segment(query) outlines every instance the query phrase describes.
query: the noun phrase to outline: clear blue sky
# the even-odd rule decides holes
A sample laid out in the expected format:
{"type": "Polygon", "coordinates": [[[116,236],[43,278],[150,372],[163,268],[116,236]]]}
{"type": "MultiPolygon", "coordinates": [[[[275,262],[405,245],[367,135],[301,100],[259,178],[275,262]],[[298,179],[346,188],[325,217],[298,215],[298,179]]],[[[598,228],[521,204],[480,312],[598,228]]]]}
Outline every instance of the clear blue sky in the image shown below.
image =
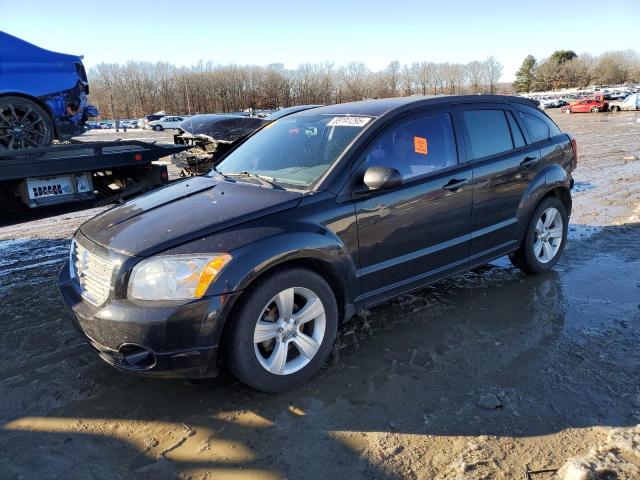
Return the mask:
{"type": "Polygon", "coordinates": [[[87,66],[102,62],[125,62],[129,60],[166,61],[179,65],[191,65],[201,59],[223,64],[231,63],[265,65],[279,61],[291,69],[304,62],[330,61],[338,65],[361,60],[374,70],[382,69],[394,58],[405,64],[420,60],[462,62],[494,55],[505,65],[503,80],[510,81],[525,56],[530,53],[537,58],[547,56],[558,48],[598,54],[604,51],[633,48],[640,51],[640,0],[618,0],[614,2],[544,0],[521,2],[517,0],[490,2],[486,0],[430,1],[372,0],[271,1],[137,0],[118,1],[98,0],[0,0],[0,29],[51,50],[84,55],[87,66]]]}

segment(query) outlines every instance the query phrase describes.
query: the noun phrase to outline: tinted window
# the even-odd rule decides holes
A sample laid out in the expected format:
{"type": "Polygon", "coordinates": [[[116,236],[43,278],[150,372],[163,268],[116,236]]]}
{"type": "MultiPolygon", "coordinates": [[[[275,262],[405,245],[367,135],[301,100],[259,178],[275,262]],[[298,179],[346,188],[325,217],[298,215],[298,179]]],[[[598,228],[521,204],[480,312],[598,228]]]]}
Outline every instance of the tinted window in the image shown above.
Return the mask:
{"type": "Polygon", "coordinates": [[[466,125],[473,159],[481,158],[510,150],[513,148],[510,130],[503,110],[471,110],[463,112],[464,121],[466,125]]]}
{"type": "Polygon", "coordinates": [[[530,114],[521,112],[520,115],[526,125],[530,135],[533,142],[535,142],[549,138],[550,134],[549,127],[546,122],[530,114]]]}
{"type": "Polygon", "coordinates": [[[277,183],[297,187],[308,187],[320,178],[354,139],[372,119],[368,117],[347,116],[335,116],[323,114],[315,114],[311,110],[283,117],[269,124],[234,150],[217,165],[217,169],[224,174],[247,172],[268,177],[277,183]]]}
{"type": "Polygon", "coordinates": [[[413,120],[399,124],[386,131],[372,143],[365,153],[367,167],[372,166],[386,166],[396,168],[402,175],[403,181],[443,169],[457,164],[457,153],[451,119],[449,114],[441,113],[413,120]]]}
{"type": "Polygon", "coordinates": [[[524,138],[521,130],[511,112],[507,112],[507,116],[509,124],[511,131],[513,142],[516,148],[524,146],[525,144],[524,138]]]}
{"type": "Polygon", "coordinates": [[[524,105],[519,105],[518,108],[521,117],[525,123],[527,129],[532,129],[527,120],[522,114],[526,114],[530,117],[544,123],[548,127],[548,132],[544,138],[548,138],[562,133],[560,129],[548,116],[541,112],[537,109],[531,108],[524,105]]]}

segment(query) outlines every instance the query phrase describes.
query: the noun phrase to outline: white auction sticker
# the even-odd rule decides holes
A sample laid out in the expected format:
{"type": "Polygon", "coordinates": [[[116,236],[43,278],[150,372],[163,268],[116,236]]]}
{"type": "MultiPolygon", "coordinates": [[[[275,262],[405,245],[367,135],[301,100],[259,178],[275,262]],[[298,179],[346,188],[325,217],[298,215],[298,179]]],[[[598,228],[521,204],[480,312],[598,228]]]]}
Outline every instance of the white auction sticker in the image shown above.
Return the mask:
{"type": "Polygon", "coordinates": [[[369,117],[353,117],[342,116],[338,117],[334,117],[326,126],[333,127],[339,126],[356,127],[363,127],[372,119],[369,117]]]}

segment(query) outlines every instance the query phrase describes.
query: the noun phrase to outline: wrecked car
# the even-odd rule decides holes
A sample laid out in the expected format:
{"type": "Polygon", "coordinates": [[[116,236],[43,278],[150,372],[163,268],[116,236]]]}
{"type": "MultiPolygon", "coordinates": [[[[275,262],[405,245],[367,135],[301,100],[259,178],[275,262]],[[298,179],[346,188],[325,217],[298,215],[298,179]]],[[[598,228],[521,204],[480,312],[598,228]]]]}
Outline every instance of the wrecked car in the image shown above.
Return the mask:
{"type": "Polygon", "coordinates": [[[97,109],[88,103],[89,84],[81,56],[69,55],[46,50],[4,32],[0,31],[0,150],[8,150],[48,146],[55,140],[66,140],[84,132],[84,125],[88,118],[99,115],[97,109]]]}
{"type": "Polygon", "coordinates": [[[172,156],[172,162],[181,169],[181,176],[202,174],[212,168],[216,162],[242,139],[253,133],[261,127],[280,118],[288,115],[320,106],[321,105],[299,105],[277,111],[263,118],[228,114],[204,114],[192,116],[181,122],[178,133],[174,137],[174,143],[194,146],[189,150],[172,156]]]}

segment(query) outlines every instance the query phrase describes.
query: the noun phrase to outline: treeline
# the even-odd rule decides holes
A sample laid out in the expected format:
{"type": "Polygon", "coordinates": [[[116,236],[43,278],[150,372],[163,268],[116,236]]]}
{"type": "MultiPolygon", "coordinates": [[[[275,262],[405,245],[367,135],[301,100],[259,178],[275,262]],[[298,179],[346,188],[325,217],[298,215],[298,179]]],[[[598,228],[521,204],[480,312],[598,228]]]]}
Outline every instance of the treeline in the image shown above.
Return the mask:
{"type": "Polygon", "coordinates": [[[496,93],[503,66],[495,57],[489,57],[483,61],[473,61],[467,64],[422,62],[404,65],[394,60],[382,71],[372,71],[361,61],[338,67],[331,63],[304,64],[293,70],[284,68],[283,64],[272,64],[265,67],[259,66],[218,65],[203,62],[188,68],[179,68],[168,63],[130,62],[123,64],[100,64],[90,70],[91,101],[100,109],[103,118],[135,118],[160,110],[175,114],[224,112],[285,107],[301,104],[326,104],[403,95],[426,94],[496,93]]]}
{"type": "Polygon", "coordinates": [[[550,57],[537,61],[531,54],[526,57],[521,67],[516,74],[516,79],[513,85],[515,91],[521,93],[536,91],[546,91],[572,87],[582,88],[592,85],[614,85],[628,83],[640,82],[640,56],[636,50],[613,51],[605,52],[598,56],[594,56],[588,53],[577,54],[571,50],[557,50],[550,57]]]}

